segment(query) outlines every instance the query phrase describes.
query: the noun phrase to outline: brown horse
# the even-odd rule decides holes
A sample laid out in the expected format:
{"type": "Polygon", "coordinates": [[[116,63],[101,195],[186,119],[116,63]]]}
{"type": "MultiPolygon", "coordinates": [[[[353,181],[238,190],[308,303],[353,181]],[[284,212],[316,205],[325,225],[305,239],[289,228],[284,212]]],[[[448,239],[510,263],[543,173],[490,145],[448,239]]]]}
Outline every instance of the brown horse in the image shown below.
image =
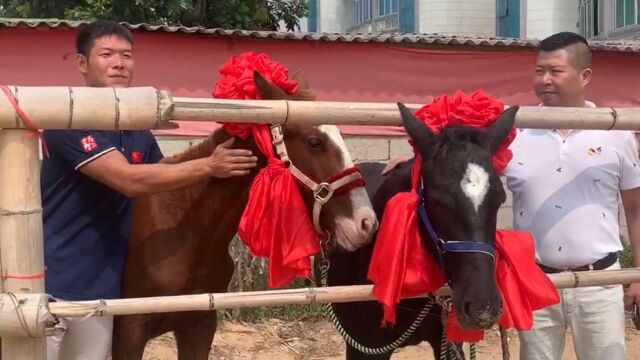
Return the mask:
{"type": "MultiPolygon", "coordinates": [[[[136,200],[129,246],[129,251],[123,278],[123,297],[142,297],[221,292],[226,291],[233,272],[233,263],[228,251],[229,244],[236,232],[240,218],[247,202],[251,182],[257,172],[244,177],[225,179],[211,179],[181,190],[142,197],[136,200]]],[[[113,360],[141,359],[147,341],[172,330],[177,340],[178,359],[207,360],[216,328],[216,311],[137,315],[116,317],[114,324],[113,360]]],[[[287,125],[282,127],[290,162],[309,178],[327,179],[353,166],[344,142],[335,126],[309,126],[287,125]]],[[[364,187],[355,187],[343,195],[332,197],[322,208],[318,219],[320,228],[335,233],[339,247],[353,251],[369,242],[377,227],[377,220],[364,187]]],[[[262,99],[314,100],[314,96],[300,72],[292,78],[300,83],[298,92],[290,96],[255,73],[254,79],[262,99]]],[[[165,159],[166,163],[176,163],[209,156],[215,147],[230,136],[224,131],[218,130],[202,143],[178,155],[165,159]]],[[[250,138],[245,141],[236,140],[235,147],[253,150],[254,154],[259,154],[255,142],[250,138]]],[[[301,190],[308,209],[313,209],[314,197],[310,191],[301,190]]],[[[259,158],[258,167],[264,167],[266,163],[264,156],[259,158]]]]}

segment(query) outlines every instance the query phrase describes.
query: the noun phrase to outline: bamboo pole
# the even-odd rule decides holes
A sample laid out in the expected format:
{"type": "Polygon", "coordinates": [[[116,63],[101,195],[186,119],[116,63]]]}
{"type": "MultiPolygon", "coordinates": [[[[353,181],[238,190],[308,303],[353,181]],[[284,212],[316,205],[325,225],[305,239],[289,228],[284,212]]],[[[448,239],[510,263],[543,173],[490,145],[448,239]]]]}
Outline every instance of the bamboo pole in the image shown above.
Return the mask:
{"type": "MultiPolygon", "coordinates": [[[[69,129],[116,130],[134,130],[171,127],[164,119],[171,108],[172,101],[168,93],[149,87],[119,88],[65,87],[34,87],[10,86],[9,89],[20,107],[37,129],[69,129]]],[[[9,129],[24,129],[28,127],[20,120],[14,107],[4,93],[0,91],[0,128],[9,129]]]]}
{"type": "MultiPolygon", "coordinates": [[[[168,115],[171,120],[274,123],[283,124],[287,123],[311,125],[327,124],[336,125],[359,125],[402,126],[402,121],[396,103],[367,103],[316,101],[253,100],[194,99],[175,97],[174,108],[168,115]],[[283,115],[283,108],[288,111],[283,115]]],[[[527,106],[521,106],[516,116],[515,127],[522,128],[586,129],[609,130],[640,130],[640,108],[570,108],[527,106]]],[[[414,104],[405,104],[408,108],[414,111],[419,109],[422,105],[414,104]]]]}
{"type": "MultiPolygon", "coordinates": [[[[44,279],[40,276],[44,271],[42,218],[40,187],[39,138],[32,133],[22,130],[0,130],[0,265],[3,292],[10,293],[44,294],[44,279]]],[[[46,356],[45,337],[41,334],[34,334],[30,338],[25,335],[21,336],[2,336],[2,358],[7,359],[44,360],[46,356]]],[[[14,306],[15,311],[22,311],[21,307],[14,306]]]]}
{"type": "MultiPolygon", "coordinates": [[[[10,90],[36,127],[42,129],[88,129],[101,130],[154,129],[174,127],[172,120],[266,123],[275,124],[291,123],[313,125],[324,124],[401,126],[401,120],[396,103],[373,103],[309,101],[263,100],[237,100],[202,98],[171,97],[167,92],[148,87],[118,88],[58,87],[21,87],[11,86],[10,90]]],[[[564,108],[529,106],[522,106],[516,117],[516,128],[536,128],[620,130],[640,130],[640,108],[564,108]]],[[[0,93],[0,129],[25,128],[5,95],[0,93]]],[[[422,105],[406,104],[411,109],[416,110],[422,105]]]]}
{"type": "Polygon", "coordinates": [[[23,294],[5,293],[0,293],[0,337],[34,337],[45,332],[47,328],[53,328],[56,324],[55,320],[48,310],[48,296],[44,294],[23,294]]]}
{"type": "MultiPolygon", "coordinates": [[[[338,286],[322,288],[309,288],[245,292],[205,294],[108,300],[104,300],[104,305],[97,301],[67,302],[57,302],[48,304],[52,315],[64,317],[83,317],[88,315],[95,316],[191,311],[268,306],[278,306],[294,304],[335,303],[376,300],[371,293],[372,285],[357,285],[355,286],[338,286]]],[[[602,285],[621,284],[640,282],[640,268],[629,269],[555,274],[548,275],[558,288],[567,288],[602,285]]],[[[439,291],[439,295],[445,295],[450,292],[448,288],[444,288],[439,291]]],[[[425,294],[417,297],[425,297],[429,295],[425,294]]]]}

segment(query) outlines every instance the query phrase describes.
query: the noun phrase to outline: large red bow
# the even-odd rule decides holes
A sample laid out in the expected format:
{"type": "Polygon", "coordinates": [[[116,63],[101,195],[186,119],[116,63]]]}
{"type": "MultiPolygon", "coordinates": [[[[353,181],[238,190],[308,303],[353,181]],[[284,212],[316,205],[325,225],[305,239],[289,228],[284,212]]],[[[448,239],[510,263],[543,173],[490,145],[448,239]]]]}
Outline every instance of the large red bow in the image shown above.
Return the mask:
{"type": "MultiPolygon", "coordinates": [[[[401,298],[435,291],[446,283],[443,273],[424,246],[418,227],[417,211],[418,199],[416,190],[420,174],[421,160],[418,153],[411,172],[413,190],[396,194],[386,205],[367,277],[374,283],[373,293],[383,306],[384,314],[383,322],[395,323],[395,307],[401,298]]],[[[496,273],[498,288],[503,298],[504,308],[500,324],[506,328],[514,327],[520,330],[530,329],[532,325],[532,311],[559,303],[557,291],[546,275],[542,273],[535,263],[533,239],[528,233],[498,230],[496,234],[496,273]]],[[[457,124],[484,128],[494,122],[503,110],[503,106],[498,100],[487,97],[481,90],[468,95],[458,91],[452,96],[443,95],[417,111],[415,115],[433,130],[437,131],[447,125],[457,124]]],[[[461,328],[452,310],[447,323],[447,334],[449,341],[464,342],[476,342],[483,338],[484,331],[471,331],[461,328]]],[[[508,147],[516,135],[513,129],[492,157],[492,163],[500,174],[513,156],[508,147]]]]}
{"type": "MultiPolygon", "coordinates": [[[[240,221],[237,234],[248,247],[254,256],[267,257],[269,261],[268,282],[269,287],[279,287],[289,284],[292,279],[299,277],[309,277],[311,273],[309,257],[319,251],[319,246],[314,228],[294,177],[281,160],[275,157],[268,125],[232,123],[224,123],[223,127],[229,134],[244,139],[252,135],[260,151],[267,157],[268,165],[259,171],[251,186],[248,202],[240,221]]],[[[254,70],[258,71],[265,79],[290,94],[295,93],[298,88],[298,82],[288,79],[288,70],[283,65],[270,61],[268,55],[249,52],[233,58],[219,68],[220,78],[214,88],[212,95],[217,98],[250,99],[259,98],[253,75],[254,70]]]]}

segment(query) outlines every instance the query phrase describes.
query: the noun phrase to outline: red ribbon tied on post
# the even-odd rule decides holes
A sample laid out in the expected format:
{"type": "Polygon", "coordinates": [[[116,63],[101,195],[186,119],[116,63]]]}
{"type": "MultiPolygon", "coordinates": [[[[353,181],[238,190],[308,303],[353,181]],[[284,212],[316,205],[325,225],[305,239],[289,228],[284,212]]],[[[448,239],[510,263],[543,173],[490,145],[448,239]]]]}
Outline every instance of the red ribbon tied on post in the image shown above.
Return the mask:
{"type": "Polygon", "coordinates": [[[29,130],[30,136],[34,135],[38,135],[42,144],[44,155],[48,158],[50,157],[50,153],[43,136],[39,129],[32,123],[30,119],[24,111],[19,105],[14,95],[9,88],[5,85],[0,85],[0,88],[18,116],[29,130]]]}

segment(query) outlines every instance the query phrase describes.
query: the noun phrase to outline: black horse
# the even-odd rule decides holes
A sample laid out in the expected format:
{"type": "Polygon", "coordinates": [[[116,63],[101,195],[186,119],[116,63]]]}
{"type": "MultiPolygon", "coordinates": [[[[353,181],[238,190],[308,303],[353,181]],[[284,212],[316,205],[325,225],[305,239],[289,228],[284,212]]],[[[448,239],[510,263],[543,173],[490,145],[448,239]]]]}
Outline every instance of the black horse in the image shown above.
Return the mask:
{"type": "MultiPolygon", "coordinates": [[[[508,108],[490,128],[483,129],[454,126],[444,128],[437,136],[403,106],[399,104],[404,127],[422,158],[422,174],[427,215],[437,234],[445,241],[463,241],[494,245],[498,210],[506,198],[502,184],[491,162],[491,156],[513,128],[517,107],[508,108]]],[[[494,258],[478,252],[446,252],[444,258],[447,278],[454,289],[452,302],[462,326],[474,329],[488,329],[499,319],[502,309],[501,299],[496,285],[494,258]]],[[[397,323],[392,327],[381,327],[382,306],[376,302],[337,303],[332,306],[339,322],[349,336],[365,347],[378,348],[392,343],[406,331],[425,307],[428,299],[403,299],[396,308],[397,323]]],[[[381,221],[386,203],[397,193],[411,190],[410,170],[414,159],[398,167],[384,178],[380,173],[384,165],[377,163],[360,164],[377,217],[381,221]]],[[[367,274],[375,242],[353,253],[336,252],[331,255],[328,282],[330,286],[368,284],[367,274]]],[[[413,334],[401,346],[415,345],[423,341],[430,342],[436,358],[440,358],[443,330],[441,306],[435,304],[413,334]]],[[[389,359],[394,350],[375,355],[367,355],[347,343],[346,356],[347,360],[364,359],[389,359]]],[[[421,227],[423,241],[427,249],[435,256],[435,249],[428,235],[421,227]]]]}

